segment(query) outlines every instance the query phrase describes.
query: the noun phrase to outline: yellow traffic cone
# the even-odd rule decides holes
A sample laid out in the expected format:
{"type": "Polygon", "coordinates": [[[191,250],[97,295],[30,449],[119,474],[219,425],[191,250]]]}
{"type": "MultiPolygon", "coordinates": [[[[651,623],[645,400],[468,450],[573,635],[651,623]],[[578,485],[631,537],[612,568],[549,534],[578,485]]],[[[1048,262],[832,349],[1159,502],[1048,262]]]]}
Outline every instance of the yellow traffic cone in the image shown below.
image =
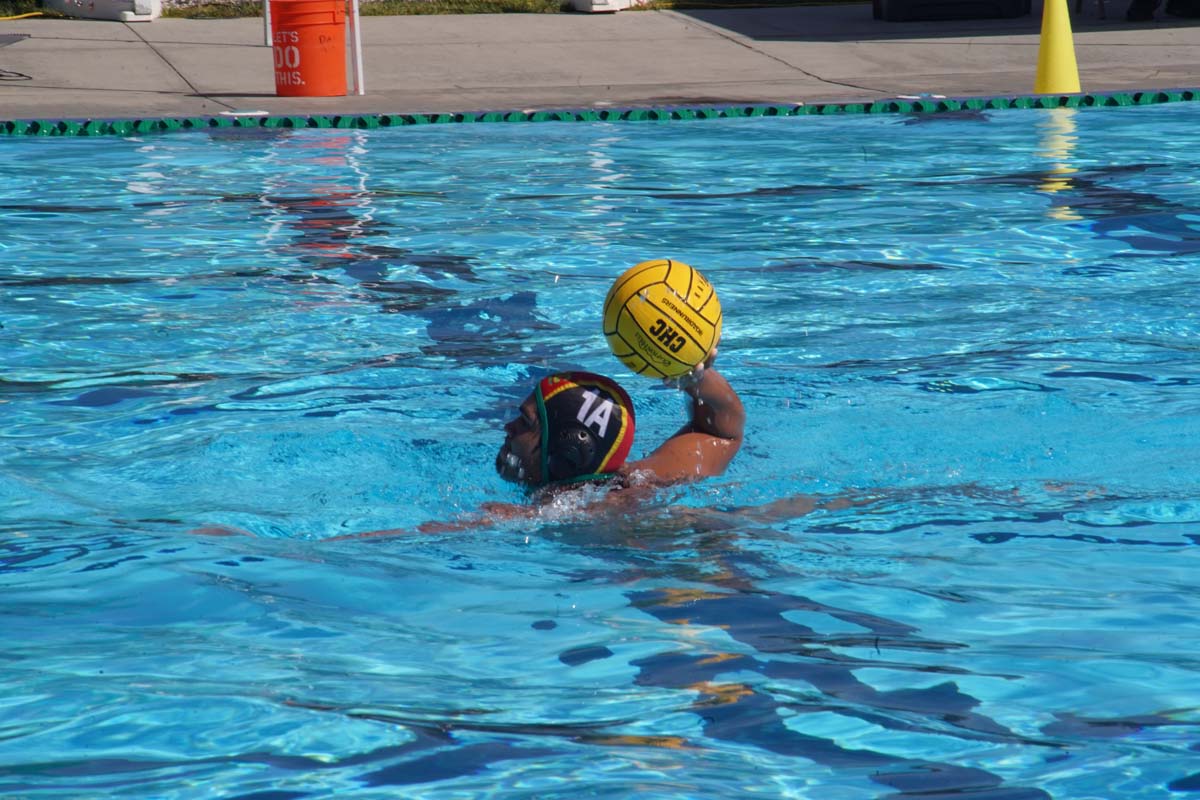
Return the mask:
{"type": "Polygon", "coordinates": [[[1034,92],[1038,94],[1075,94],[1081,92],[1071,28],[1067,0],[1044,0],[1043,17],[1040,39],[1037,71],[1034,92]]]}

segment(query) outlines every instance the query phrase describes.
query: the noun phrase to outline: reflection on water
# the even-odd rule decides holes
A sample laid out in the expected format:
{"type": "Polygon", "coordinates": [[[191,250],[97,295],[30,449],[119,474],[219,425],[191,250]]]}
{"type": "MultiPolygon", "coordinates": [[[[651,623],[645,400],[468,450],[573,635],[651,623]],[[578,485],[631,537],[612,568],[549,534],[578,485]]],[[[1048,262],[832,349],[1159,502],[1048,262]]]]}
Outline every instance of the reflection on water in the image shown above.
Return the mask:
{"type": "MultiPolygon", "coordinates": [[[[1037,155],[1051,162],[1045,181],[1039,186],[1040,190],[1051,195],[1075,188],[1071,178],[1079,170],[1073,165],[1072,158],[1077,141],[1075,116],[1078,110],[1070,108],[1051,109],[1040,122],[1040,145],[1037,155]]],[[[1051,218],[1062,221],[1075,221],[1083,218],[1068,205],[1053,199],[1048,214],[1051,218]]]]}

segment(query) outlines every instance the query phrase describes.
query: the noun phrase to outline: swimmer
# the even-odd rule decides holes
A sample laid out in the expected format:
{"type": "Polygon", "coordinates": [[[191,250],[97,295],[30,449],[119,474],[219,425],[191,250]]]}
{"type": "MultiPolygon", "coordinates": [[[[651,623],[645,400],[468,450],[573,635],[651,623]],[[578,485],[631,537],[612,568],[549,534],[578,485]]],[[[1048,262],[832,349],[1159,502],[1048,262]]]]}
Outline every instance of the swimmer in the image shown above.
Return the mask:
{"type": "MultiPolygon", "coordinates": [[[[529,492],[529,504],[484,503],[478,515],[449,522],[427,522],[416,527],[418,533],[456,532],[500,521],[536,517],[544,507],[567,492],[589,484],[608,490],[581,503],[573,511],[582,515],[627,512],[656,489],[722,474],[739,450],[744,436],[745,410],[736,392],[714,367],[715,347],[706,360],[681,377],[664,382],[683,391],[690,399],[689,421],[643,459],[627,463],[634,436],[635,413],[629,396],[613,379],[587,372],[562,372],[543,378],[519,406],[517,415],[504,426],[505,438],[495,459],[496,470],[503,479],[524,486],[529,492]]],[[[333,538],[360,538],[401,535],[412,531],[384,530],[333,538]]]]}
{"type": "Polygon", "coordinates": [[[503,479],[529,487],[534,501],[543,500],[563,488],[587,481],[602,481],[613,487],[646,486],[667,486],[722,474],[739,450],[744,436],[745,412],[741,400],[725,378],[712,367],[716,352],[681,378],[668,381],[690,397],[690,420],[645,458],[626,464],[633,439],[635,417],[632,403],[624,390],[609,378],[585,372],[566,372],[543,378],[519,408],[519,414],[504,426],[506,437],[496,458],[496,469],[503,479]]]}
{"type": "MultiPolygon", "coordinates": [[[[577,508],[583,514],[624,512],[658,488],[690,482],[722,474],[739,450],[744,436],[745,411],[741,400],[725,378],[713,366],[717,349],[683,377],[664,382],[689,396],[689,421],[643,459],[627,462],[634,438],[635,414],[629,395],[613,379],[587,372],[562,372],[543,378],[519,406],[517,415],[504,425],[505,438],[495,459],[495,469],[503,479],[527,487],[529,504],[487,503],[480,508],[481,514],[453,521],[422,523],[414,531],[432,533],[465,530],[504,520],[536,516],[542,508],[565,492],[590,484],[609,490],[577,508]]],[[[329,540],[403,535],[413,530],[391,529],[333,537],[329,540]]],[[[208,526],[191,532],[208,535],[233,535],[247,532],[223,526],[208,526]]]]}

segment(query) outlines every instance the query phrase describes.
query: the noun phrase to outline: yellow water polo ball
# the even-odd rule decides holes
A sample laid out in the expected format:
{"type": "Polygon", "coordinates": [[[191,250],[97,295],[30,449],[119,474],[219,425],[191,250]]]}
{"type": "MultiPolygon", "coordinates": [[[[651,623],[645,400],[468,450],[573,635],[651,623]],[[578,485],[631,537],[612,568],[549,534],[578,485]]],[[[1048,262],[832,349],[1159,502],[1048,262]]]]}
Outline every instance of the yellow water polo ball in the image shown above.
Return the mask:
{"type": "Polygon", "coordinates": [[[722,323],[720,303],[713,287],[697,270],[682,262],[669,259],[656,259],[637,264],[618,277],[608,292],[603,308],[603,330],[610,348],[619,360],[635,373],[658,378],[681,376],[703,360],[720,339],[722,323]]]}

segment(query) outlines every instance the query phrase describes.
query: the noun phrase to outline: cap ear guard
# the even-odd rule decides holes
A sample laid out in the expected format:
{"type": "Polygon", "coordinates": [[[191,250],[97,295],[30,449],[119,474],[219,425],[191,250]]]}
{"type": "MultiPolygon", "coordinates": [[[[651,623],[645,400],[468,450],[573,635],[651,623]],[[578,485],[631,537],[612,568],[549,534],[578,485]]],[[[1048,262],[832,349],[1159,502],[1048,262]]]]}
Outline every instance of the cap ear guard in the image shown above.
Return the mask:
{"type": "Polygon", "coordinates": [[[546,477],[550,482],[570,479],[592,472],[597,456],[597,437],[590,431],[582,426],[572,425],[563,428],[557,432],[544,450],[547,454],[546,461],[546,477]]]}

